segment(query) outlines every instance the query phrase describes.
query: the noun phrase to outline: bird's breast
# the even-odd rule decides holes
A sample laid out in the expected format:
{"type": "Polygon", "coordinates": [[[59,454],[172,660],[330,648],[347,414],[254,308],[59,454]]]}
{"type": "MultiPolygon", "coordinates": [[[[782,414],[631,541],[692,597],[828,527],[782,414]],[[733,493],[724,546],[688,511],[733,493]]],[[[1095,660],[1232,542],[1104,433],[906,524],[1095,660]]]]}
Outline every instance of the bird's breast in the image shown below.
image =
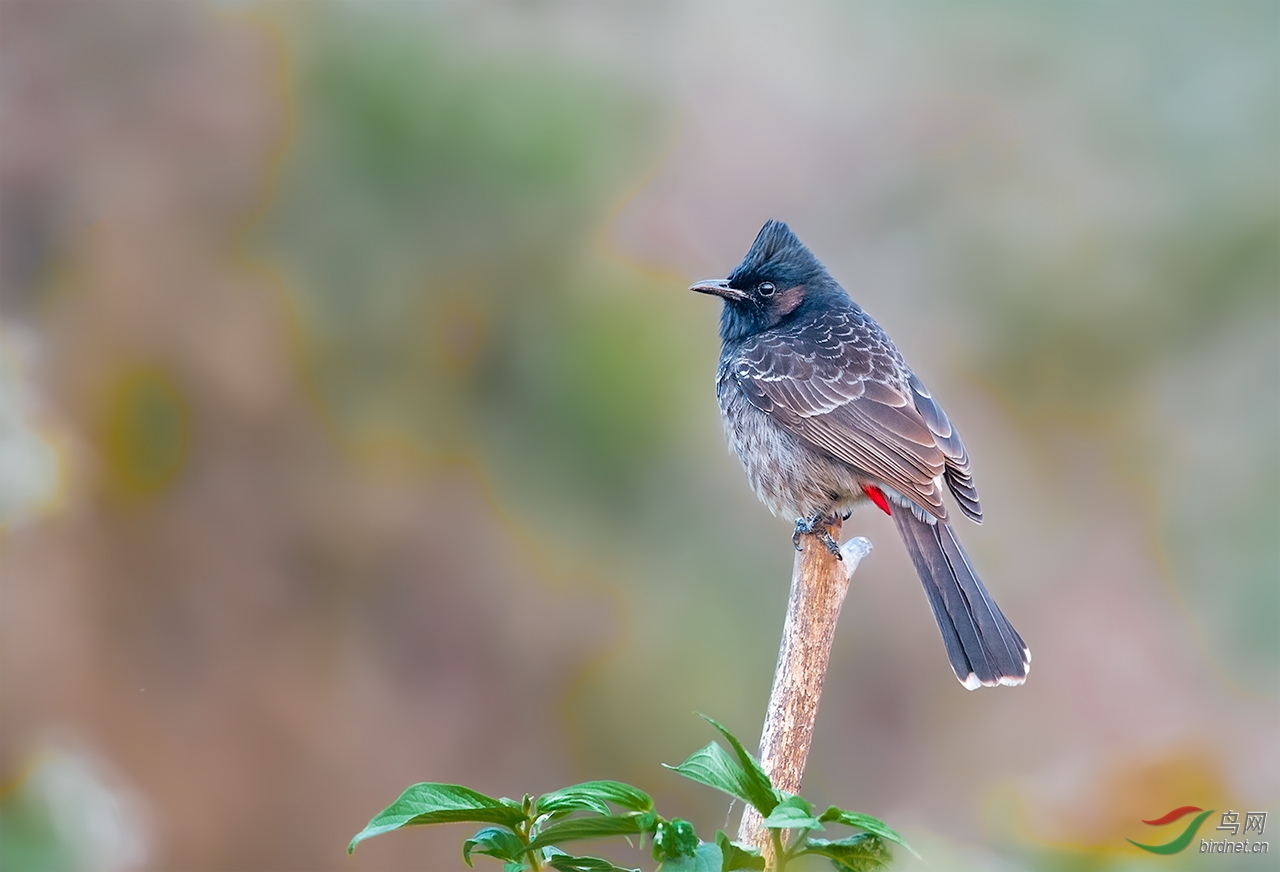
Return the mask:
{"type": "Polygon", "coordinates": [[[717,397],[728,443],[743,464],[750,487],[775,516],[794,519],[849,506],[864,499],[860,486],[860,477],[854,469],[805,444],[750,401],[734,377],[729,360],[723,360],[717,375],[717,397]]]}

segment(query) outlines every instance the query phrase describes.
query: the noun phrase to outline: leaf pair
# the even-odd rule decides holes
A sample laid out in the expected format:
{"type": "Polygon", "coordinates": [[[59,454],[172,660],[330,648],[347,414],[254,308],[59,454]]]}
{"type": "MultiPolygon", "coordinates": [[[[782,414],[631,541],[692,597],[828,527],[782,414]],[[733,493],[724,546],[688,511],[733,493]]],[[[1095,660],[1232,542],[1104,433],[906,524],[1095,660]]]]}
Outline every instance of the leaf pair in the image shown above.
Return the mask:
{"type": "Polygon", "coordinates": [[[831,806],[820,816],[816,816],[810,803],[801,797],[778,791],[755,758],[730,731],[710,717],[700,715],[723,735],[733,749],[732,756],[714,741],[692,755],[678,766],[669,768],[690,779],[721,791],[756,808],[763,817],[762,826],[775,830],[801,830],[802,834],[787,852],[793,857],[805,854],[816,854],[827,857],[838,869],[855,871],[882,867],[890,861],[889,853],[882,840],[895,842],[912,853],[916,853],[897,833],[877,818],[831,806]],[[835,841],[808,838],[810,832],[824,829],[823,824],[833,822],[859,828],[867,832],[835,841]]]}
{"type": "Polygon", "coordinates": [[[841,809],[835,806],[830,806],[818,819],[822,822],[835,822],[849,826],[859,828],[882,839],[886,839],[901,846],[918,858],[923,859],[914,849],[903,840],[901,836],[879,819],[868,815],[841,809]]]}
{"type": "Polygon", "coordinates": [[[505,797],[496,799],[460,785],[421,782],[406,789],[397,800],[373,818],[349,843],[349,853],[364,839],[403,827],[456,822],[490,823],[463,844],[463,859],[470,867],[473,854],[490,856],[503,861],[506,872],[524,869],[529,858],[536,855],[539,863],[566,872],[628,872],[601,858],[572,856],[557,848],[557,844],[593,838],[636,835],[653,830],[658,822],[650,795],[637,788],[615,781],[593,781],[567,787],[532,800],[527,795],[521,804],[505,797]],[[595,816],[567,818],[575,812],[586,812],[595,816]],[[610,803],[624,810],[622,814],[612,814],[610,803]]]}
{"type": "Polygon", "coordinates": [[[590,811],[600,815],[607,815],[611,813],[607,803],[611,803],[632,813],[653,811],[653,801],[648,794],[630,785],[614,781],[591,781],[568,787],[540,796],[533,807],[535,815],[558,815],[580,810],[590,811]]]}

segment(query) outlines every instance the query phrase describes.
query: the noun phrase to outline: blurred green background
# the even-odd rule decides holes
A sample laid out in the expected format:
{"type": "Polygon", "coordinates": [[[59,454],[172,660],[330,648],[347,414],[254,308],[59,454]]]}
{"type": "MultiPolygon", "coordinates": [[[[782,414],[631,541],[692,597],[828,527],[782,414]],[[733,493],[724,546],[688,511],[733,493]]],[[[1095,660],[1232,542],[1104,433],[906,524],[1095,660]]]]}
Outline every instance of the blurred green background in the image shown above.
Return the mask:
{"type": "Polygon", "coordinates": [[[807,795],[884,817],[939,870],[1266,868],[1248,858],[1148,857],[1127,843],[1175,836],[1139,823],[1181,805],[1280,812],[1280,5],[1274,3],[952,4],[51,4],[0,4],[0,869],[458,869],[463,827],[389,834],[346,856],[345,842],[409,782],[437,779],[514,797],[596,777],[634,781],[707,837],[727,823],[722,799],[663,770],[712,738],[693,710],[711,713],[753,744],[769,690],[792,560],[789,525],[758,505],[724,444],[713,393],[718,305],[684,288],[733,268],[766,218],[784,218],[894,338],[965,435],[988,521],[960,530],[988,585],[1036,654],[1026,686],[966,693],[954,679],[919,584],[888,520],[864,510],[844,527],[875,542],[846,603],[808,767],[807,795]]]}

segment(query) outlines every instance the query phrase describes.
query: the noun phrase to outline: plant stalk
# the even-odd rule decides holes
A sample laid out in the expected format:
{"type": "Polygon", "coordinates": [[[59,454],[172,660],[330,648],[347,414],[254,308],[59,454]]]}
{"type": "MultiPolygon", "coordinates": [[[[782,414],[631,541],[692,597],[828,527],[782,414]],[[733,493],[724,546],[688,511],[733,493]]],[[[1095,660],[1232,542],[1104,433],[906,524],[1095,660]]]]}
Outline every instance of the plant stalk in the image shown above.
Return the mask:
{"type": "MultiPolygon", "coordinates": [[[[533,841],[533,821],[528,821],[516,830],[517,835],[526,847],[533,841]]],[[[531,872],[541,872],[542,866],[540,854],[541,850],[528,851],[527,849],[526,854],[529,857],[531,872]]]]}
{"type": "MultiPolygon", "coordinates": [[[[855,537],[841,546],[841,559],[831,553],[816,534],[802,535],[801,548],[796,555],[782,640],[760,744],[760,761],[776,789],[799,794],[839,613],[853,574],[862,558],[871,551],[871,544],[865,537],[855,537]]],[[[769,869],[777,869],[783,860],[767,830],[760,826],[762,817],[751,807],[745,808],[738,833],[738,841],[756,846],[764,854],[769,869]]],[[[838,519],[828,532],[838,540],[841,524],[838,519]]]]}

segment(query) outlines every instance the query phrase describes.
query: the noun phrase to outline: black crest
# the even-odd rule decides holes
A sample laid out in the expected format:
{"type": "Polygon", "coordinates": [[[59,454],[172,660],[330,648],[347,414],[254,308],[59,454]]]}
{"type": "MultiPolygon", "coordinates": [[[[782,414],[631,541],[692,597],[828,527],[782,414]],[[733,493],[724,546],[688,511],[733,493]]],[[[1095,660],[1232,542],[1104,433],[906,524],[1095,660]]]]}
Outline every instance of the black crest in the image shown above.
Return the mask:
{"type": "Polygon", "coordinates": [[[825,268],[784,222],[771,219],[764,224],[751,247],[740,264],[729,276],[731,286],[745,288],[759,281],[771,281],[781,287],[805,284],[820,276],[826,277],[825,268]]]}

